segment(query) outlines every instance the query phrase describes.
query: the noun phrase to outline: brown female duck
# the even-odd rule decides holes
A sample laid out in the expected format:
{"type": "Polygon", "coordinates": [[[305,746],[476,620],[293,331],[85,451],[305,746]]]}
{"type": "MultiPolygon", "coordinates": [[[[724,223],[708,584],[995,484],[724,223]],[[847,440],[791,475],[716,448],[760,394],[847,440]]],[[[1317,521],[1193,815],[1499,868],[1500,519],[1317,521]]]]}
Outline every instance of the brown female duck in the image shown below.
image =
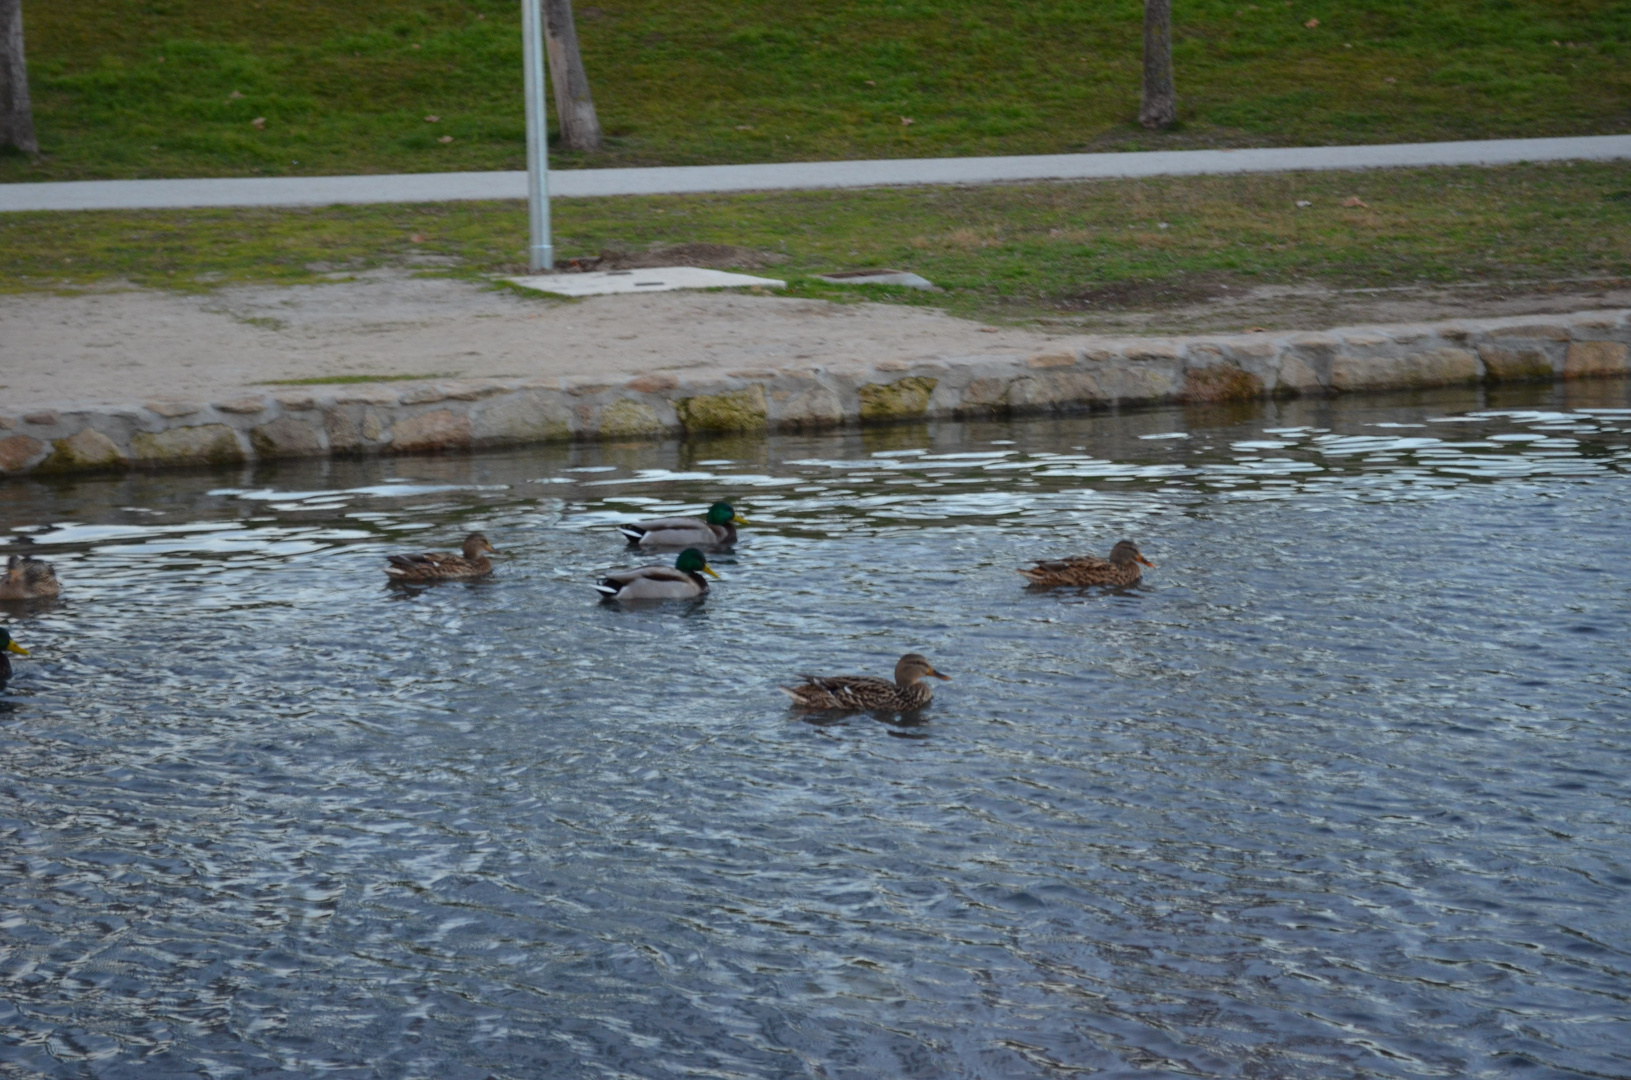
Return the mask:
{"type": "Polygon", "coordinates": [[[922,654],[908,653],[901,657],[895,668],[894,682],[871,676],[822,676],[800,675],[804,682],[796,686],[778,688],[791,697],[798,708],[818,710],[911,712],[927,706],[932,698],[932,689],[920,680],[927,676],[949,681],[950,677],[938,672],[922,654]]]}
{"type": "Polygon", "coordinates": [[[462,556],[448,553],[431,553],[387,556],[390,564],[385,570],[393,581],[407,583],[426,583],[439,581],[469,579],[487,575],[494,569],[486,554],[498,554],[482,532],[473,532],[467,536],[462,546],[462,556]]]}
{"type": "Polygon", "coordinates": [[[0,600],[22,600],[54,597],[60,594],[60,584],[55,574],[52,564],[26,556],[11,555],[8,559],[5,574],[0,580],[0,600]]]}
{"type": "Polygon", "coordinates": [[[1034,567],[1017,570],[1033,584],[1044,586],[1105,586],[1123,588],[1138,584],[1142,576],[1141,564],[1152,568],[1156,565],[1146,559],[1132,541],[1124,540],[1114,546],[1108,560],[1090,556],[1079,556],[1056,560],[1040,561],[1034,567]]]}

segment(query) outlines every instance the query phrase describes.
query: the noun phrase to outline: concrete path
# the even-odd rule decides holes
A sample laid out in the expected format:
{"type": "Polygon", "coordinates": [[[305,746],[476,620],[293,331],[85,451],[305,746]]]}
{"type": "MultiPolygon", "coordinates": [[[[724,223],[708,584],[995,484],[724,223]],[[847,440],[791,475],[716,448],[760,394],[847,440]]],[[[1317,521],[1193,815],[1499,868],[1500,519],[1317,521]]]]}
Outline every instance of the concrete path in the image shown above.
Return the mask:
{"type": "MultiPolygon", "coordinates": [[[[551,194],[556,197],[578,197],[978,183],[1423,166],[1492,165],[1536,161],[1631,159],[1631,135],[1381,145],[821,162],[743,165],[567,170],[550,173],[551,194]]],[[[396,203],[525,198],[525,173],[519,171],[313,177],[146,180],[0,184],[0,212],[55,210],[396,203]]]]}

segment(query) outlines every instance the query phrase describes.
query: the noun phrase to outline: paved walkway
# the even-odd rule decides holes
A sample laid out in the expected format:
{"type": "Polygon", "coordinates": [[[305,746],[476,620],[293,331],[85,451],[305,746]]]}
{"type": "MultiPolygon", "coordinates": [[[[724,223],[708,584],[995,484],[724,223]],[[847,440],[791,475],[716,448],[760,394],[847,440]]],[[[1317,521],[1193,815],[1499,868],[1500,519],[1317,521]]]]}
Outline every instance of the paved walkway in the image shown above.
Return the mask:
{"type": "MultiPolygon", "coordinates": [[[[1531,161],[1631,159],[1631,135],[1352,146],[851,161],[709,166],[566,170],[550,173],[552,196],[573,197],[978,183],[1423,166],[1494,165],[1531,161]]],[[[524,171],[312,177],[146,180],[0,184],[0,212],[91,209],[140,209],[445,201],[526,198],[524,171]]]]}

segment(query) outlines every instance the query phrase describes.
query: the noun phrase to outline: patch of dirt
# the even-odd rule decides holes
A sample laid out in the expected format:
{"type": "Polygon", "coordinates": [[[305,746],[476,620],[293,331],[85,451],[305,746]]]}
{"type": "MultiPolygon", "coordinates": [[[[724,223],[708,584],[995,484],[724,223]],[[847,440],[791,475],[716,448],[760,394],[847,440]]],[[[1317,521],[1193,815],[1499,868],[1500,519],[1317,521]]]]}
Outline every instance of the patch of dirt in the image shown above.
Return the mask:
{"type": "Polygon", "coordinates": [[[1631,307],[1631,278],[1618,277],[1522,281],[1415,284],[1376,288],[1342,288],[1320,284],[1258,285],[1227,275],[1197,275],[1178,279],[1113,283],[1059,299],[1055,304],[1069,314],[1040,317],[1034,321],[1055,333],[1172,334],[1266,330],[1320,329],[1341,326],[1427,322],[1447,319],[1556,314],[1588,310],[1631,307]]]}
{"type": "Polygon", "coordinates": [[[726,268],[759,269],[785,262],[788,256],[773,252],[760,251],[726,244],[686,243],[635,252],[608,250],[595,257],[586,257],[569,260],[559,268],[562,272],[638,269],[674,266],[685,266],[705,268],[726,268]]]}

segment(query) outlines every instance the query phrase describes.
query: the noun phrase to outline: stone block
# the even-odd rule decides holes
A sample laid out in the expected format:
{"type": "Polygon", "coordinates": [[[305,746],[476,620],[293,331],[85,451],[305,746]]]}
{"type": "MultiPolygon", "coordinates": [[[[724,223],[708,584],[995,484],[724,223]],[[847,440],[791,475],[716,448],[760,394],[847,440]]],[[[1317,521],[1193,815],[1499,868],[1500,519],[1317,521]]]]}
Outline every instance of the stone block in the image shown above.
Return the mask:
{"type": "Polygon", "coordinates": [[[250,441],[258,459],[270,459],[321,456],[326,449],[320,433],[312,424],[289,417],[282,417],[253,429],[250,433],[250,441]]]}
{"type": "Polygon", "coordinates": [[[307,411],[315,408],[317,403],[314,395],[310,392],[296,391],[283,391],[273,395],[276,401],[286,409],[293,411],[307,411]]]}
{"type": "Polygon", "coordinates": [[[1010,384],[1010,379],[997,377],[979,377],[971,380],[963,389],[960,400],[961,407],[984,411],[1006,403],[1010,384]]]}
{"type": "Polygon", "coordinates": [[[472,419],[472,439],[479,444],[495,445],[566,441],[572,438],[569,410],[556,396],[545,391],[519,391],[494,398],[476,412],[472,419]]]}
{"type": "Polygon", "coordinates": [[[393,406],[399,404],[399,392],[391,386],[375,384],[359,384],[347,388],[337,393],[335,400],[337,404],[350,404],[384,406],[393,406]]]}
{"type": "Polygon", "coordinates": [[[195,414],[203,408],[199,402],[177,399],[161,398],[146,402],[145,407],[150,411],[162,417],[169,418],[177,418],[195,414]]]}
{"type": "Polygon", "coordinates": [[[223,423],[173,428],[155,433],[139,432],[132,438],[132,459],[136,464],[154,466],[208,464],[219,465],[241,463],[246,456],[235,432],[223,423]]]}
{"type": "Polygon", "coordinates": [[[1208,367],[1188,369],[1185,374],[1184,384],[1179,393],[1181,400],[1194,403],[1255,400],[1264,396],[1264,384],[1261,378],[1232,364],[1219,364],[1208,367]]]}
{"type": "Polygon", "coordinates": [[[1443,347],[1394,358],[1338,356],[1331,363],[1331,388],[1341,392],[1438,387],[1478,381],[1482,373],[1478,358],[1465,349],[1443,347]]]}
{"type": "Polygon", "coordinates": [[[1030,357],[1026,362],[1026,367],[1034,369],[1041,369],[1073,366],[1078,361],[1074,354],[1062,353],[1051,353],[1030,357]]]}
{"type": "Polygon", "coordinates": [[[264,411],[268,405],[265,397],[255,396],[243,396],[226,401],[217,403],[213,406],[219,411],[236,414],[254,414],[264,411]]]}
{"type": "Polygon", "coordinates": [[[407,406],[440,402],[447,399],[449,395],[443,388],[436,386],[423,386],[408,389],[402,392],[398,400],[401,405],[407,406]]]}
{"type": "Polygon", "coordinates": [[[773,396],[776,400],[776,421],[778,427],[797,429],[825,428],[839,426],[844,421],[842,403],[836,391],[819,383],[810,383],[801,389],[778,392],[773,396]]]}
{"type": "Polygon", "coordinates": [[[675,408],[680,422],[687,433],[710,432],[748,432],[766,430],[768,410],[763,385],[754,385],[743,389],[716,395],[688,397],[676,401],[675,408]]]}
{"type": "Polygon", "coordinates": [[[1162,366],[1111,362],[1096,367],[1088,373],[1085,389],[1079,394],[1083,401],[1101,401],[1107,404],[1169,400],[1175,397],[1178,383],[1175,370],[1162,366]]]}
{"type": "Polygon", "coordinates": [[[1628,346],[1617,342],[1607,341],[1577,341],[1569,346],[1562,375],[1566,379],[1584,378],[1628,374],[1628,346]]]}
{"type": "Polygon", "coordinates": [[[384,425],[377,410],[359,405],[339,405],[326,411],[324,418],[324,424],[331,453],[354,453],[372,448],[384,434],[384,425]]]}
{"type": "Polygon", "coordinates": [[[390,444],[392,452],[427,452],[469,449],[472,439],[472,422],[468,415],[445,409],[438,409],[398,421],[392,426],[390,444]]]}
{"type": "Polygon", "coordinates": [[[598,429],[599,436],[604,439],[642,439],[659,438],[668,435],[668,428],[651,405],[630,399],[623,399],[610,403],[601,410],[598,429]]]}
{"type": "Polygon", "coordinates": [[[1313,367],[1296,355],[1289,353],[1282,357],[1276,378],[1275,393],[1299,396],[1309,394],[1318,394],[1325,388],[1313,367]]]}
{"type": "Polygon", "coordinates": [[[1085,371],[1056,371],[1018,377],[1008,386],[1005,399],[1010,409],[1022,412],[1043,412],[1102,403],[1106,401],[1102,386],[1096,374],[1085,371]]]}
{"type": "Polygon", "coordinates": [[[664,374],[655,374],[638,377],[625,384],[625,388],[638,393],[659,393],[669,390],[676,389],[679,385],[679,381],[675,376],[664,374]]]}
{"type": "Polygon", "coordinates": [[[41,472],[78,472],[121,467],[128,463],[127,457],[111,438],[91,428],[86,428],[69,437],[53,441],[53,452],[40,466],[41,472]]]}
{"type": "Polygon", "coordinates": [[[1521,345],[1512,347],[1486,344],[1478,346],[1478,354],[1484,363],[1487,379],[1497,382],[1510,382],[1542,379],[1549,380],[1555,375],[1551,360],[1541,348],[1521,345]]]}
{"type": "Polygon", "coordinates": [[[863,422],[921,418],[927,409],[929,398],[938,382],[936,379],[919,376],[912,376],[890,383],[870,383],[859,387],[860,417],[863,422]]]}
{"type": "Polygon", "coordinates": [[[1505,338],[1522,338],[1539,340],[1566,341],[1570,338],[1569,328],[1563,324],[1551,323],[1527,323],[1494,328],[1488,331],[1490,337],[1505,338]]]}
{"type": "Polygon", "coordinates": [[[1126,347],[1121,351],[1127,359],[1137,363],[1166,360],[1171,361],[1179,359],[1181,350],[1176,342],[1152,340],[1137,342],[1126,347]]]}
{"type": "Polygon", "coordinates": [[[38,426],[53,426],[60,422],[59,414],[51,410],[43,410],[23,414],[22,418],[25,423],[38,426]]]}
{"type": "Polygon", "coordinates": [[[24,471],[46,448],[46,444],[39,440],[25,435],[16,435],[0,440],[0,472],[12,473],[24,471]]]}

